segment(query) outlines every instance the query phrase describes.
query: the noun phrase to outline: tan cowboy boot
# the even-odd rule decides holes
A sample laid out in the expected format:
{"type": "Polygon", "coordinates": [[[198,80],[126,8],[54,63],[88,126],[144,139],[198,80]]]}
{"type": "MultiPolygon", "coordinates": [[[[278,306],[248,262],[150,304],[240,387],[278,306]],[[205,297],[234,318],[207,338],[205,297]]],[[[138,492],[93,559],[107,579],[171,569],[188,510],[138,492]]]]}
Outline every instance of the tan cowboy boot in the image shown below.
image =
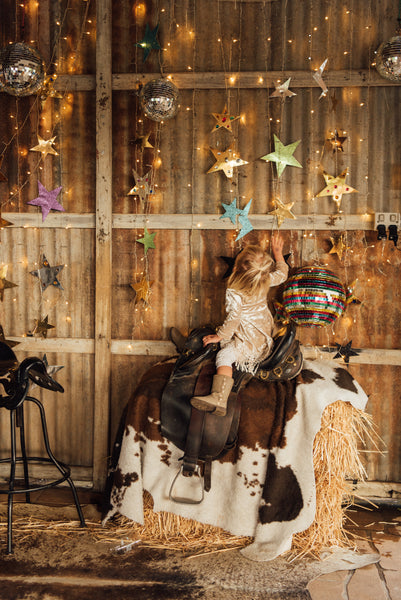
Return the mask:
{"type": "Polygon", "coordinates": [[[227,401],[234,382],[233,378],[226,375],[219,374],[215,374],[213,380],[211,394],[207,396],[202,396],[194,397],[190,400],[192,406],[201,411],[213,412],[215,414],[219,416],[224,416],[226,413],[227,405],[227,401]]]}

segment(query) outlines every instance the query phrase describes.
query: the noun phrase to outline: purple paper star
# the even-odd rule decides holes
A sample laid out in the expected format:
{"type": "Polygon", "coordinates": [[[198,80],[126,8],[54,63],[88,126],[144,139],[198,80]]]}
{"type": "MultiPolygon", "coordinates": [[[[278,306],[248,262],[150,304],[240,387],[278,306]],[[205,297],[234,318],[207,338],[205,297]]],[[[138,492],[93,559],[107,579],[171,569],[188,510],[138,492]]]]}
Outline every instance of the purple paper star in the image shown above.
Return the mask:
{"type": "Polygon", "coordinates": [[[39,196],[32,200],[27,202],[27,204],[33,205],[41,207],[42,211],[42,222],[46,219],[51,209],[61,211],[66,211],[62,206],[56,199],[62,188],[62,186],[57,187],[53,190],[49,191],[38,181],[39,192],[39,196]]]}

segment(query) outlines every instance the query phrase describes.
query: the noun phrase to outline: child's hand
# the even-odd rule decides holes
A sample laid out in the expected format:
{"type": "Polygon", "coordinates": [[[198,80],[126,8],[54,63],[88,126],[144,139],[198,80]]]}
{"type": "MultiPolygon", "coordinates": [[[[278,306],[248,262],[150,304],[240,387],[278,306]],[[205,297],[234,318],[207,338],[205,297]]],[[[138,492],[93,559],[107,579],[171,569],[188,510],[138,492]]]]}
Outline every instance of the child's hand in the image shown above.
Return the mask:
{"type": "Polygon", "coordinates": [[[275,261],[284,261],[283,252],[282,254],[283,249],[284,241],[281,235],[282,234],[277,233],[277,234],[272,235],[271,242],[271,248],[275,261]]]}
{"type": "Polygon", "coordinates": [[[212,334],[214,335],[208,335],[202,338],[203,344],[203,346],[206,346],[213,343],[219,343],[222,338],[216,334],[212,334]]]}

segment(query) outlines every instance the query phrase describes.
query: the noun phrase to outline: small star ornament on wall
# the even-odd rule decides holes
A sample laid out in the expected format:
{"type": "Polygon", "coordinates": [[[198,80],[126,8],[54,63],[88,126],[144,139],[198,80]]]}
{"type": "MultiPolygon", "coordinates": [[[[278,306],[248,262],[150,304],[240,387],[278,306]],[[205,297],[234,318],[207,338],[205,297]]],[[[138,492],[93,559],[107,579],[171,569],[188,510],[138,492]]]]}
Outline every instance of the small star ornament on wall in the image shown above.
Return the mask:
{"type": "Polygon", "coordinates": [[[44,159],[48,154],[57,155],[58,155],[58,152],[53,148],[53,144],[56,138],[56,136],[53,137],[48,140],[45,140],[38,135],[38,144],[30,149],[30,151],[33,151],[42,153],[44,159]]]}
{"type": "Polygon", "coordinates": [[[349,170],[346,168],[341,174],[336,177],[331,175],[324,171],[323,174],[326,183],[326,187],[322,191],[317,194],[317,197],[328,196],[332,196],[334,201],[339,209],[341,202],[343,194],[347,194],[357,192],[357,190],[345,184],[345,179],[349,170]]]}
{"type": "Polygon", "coordinates": [[[8,269],[8,265],[4,265],[0,267],[0,301],[3,302],[4,298],[4,293],[5,289],[9,289],[17,286],[18,285],[11,282],[6,279],[8,269]]]}
{"type": "Polygon", "coordinates": [[[149,281],[144,275],[140,281],[134,284],[131,284],[131,286],[134,290],[136,294],[135,299],[135,304],[142,300],[145,304],[149,304],[150,288],[155,281],[149,281]]]}
{"type": "Polygon", "coordinates": [[[152,195],[153,191],[150,184],[151,180],[151,171],[149,171],[141,177],[138,172],[134,169],[132,170],[134,177],[135,183],[134,187],[128,192],[128,195],[133,196],[139,196],[140,200],[145,201],[148,195],[152,195]]]}
{"type": "Polygon", "coordinates": [[[330,249],[329,254],[337,254],[339,259],[341,260],[344,252],[348,249],[348,247],[344,242],[344,240],[343,235],[341,235],[337,237],[330,237],[330,240],[332,244],[332,248],[330,249]]]}
{"type": "Polygon", "coordinates": [[[282,84],[275,86],[275,90],[270,96],[270,98],[274,98],[276,97],[281,98],[284,102],[286,97],[291,97],[296,95],[296,93],[292,92],[289,88],[289,87],[291,79],[290,77],[287,81],[282,84]]]}
{"type": "Polygon", "coordinates": [[[235,242],[242,238],[248,233],[254,229],[248,218],[248,216],[252,201],[251,198],[245,207],[245,208],[239,211],[238,216],[238,220],[241,226],[241,229],[237,236],[235,242]]]}
{"type": "Polygon", "coordinates": [[[213,116],[217,121],[212,131],[215,131],[220,128],[224,128],[232,133],[232,124],[235,120],[239,119],[239,116],[235,116],[228,114],[226,105],[223,112],[224,113],[212,113],[213,116]]]}
{"type": "Polygon", "coordinates": [[[286,218],[292,219],[296,219],[295,215],[291,212],[294,202],[286,203],[287,204],[282,203],[279,199],[275,199],[275,204],[276,208],[268,213],[270,215],[274,215],[277,219],[279,229],[286,218]]]}
{"type": "Polygon", "coordinates": [[[46,290],[50,285],[58,288],[62,290],[64,289],[58,280],[57,276],[64,267],[64,265],[60,265],[53,267],[51,267],[45,255],[43,253],[42,258],[42,263],[40,269],[29,272],[29,273],[39,279],[42,291],[46,290]]]}
{"type": "Polygon", "coordinates": [[[351,348],[352,344],[352,340],[351,340],[344,346],[340,344],[336,343],[335,344],[337,348],[337,352],[334,357],[335,358],[342,358],[346,364],[349,364],[349,360],[351,356],[357,356],[360,354],[360,350],[358,348],[358,351],[351,348]]]}
{"type": "Polygon", "coordinates": [[[143,244],[144,245],[144,249],[145,255],[146,255],[149,248],[155,248],[154,239],[156,232],[150,234],[145,225],[144,230],[144,237],[136,240],[138,242],[143,244]]]}
{"type": "Polygon", "coordinates": [[[35,320],[35,326],[32,332],[32,335],[41,336],[44,338],[47,338],[47,333],[49,329],[55,328],[55,326],[48,323],[48,316],[46,315],[43,319],[39,319],[35,320]]]}
{"type": "Polygon", "coordinates": [[[152,31],[148,24],[146,24],[145,34],[143,39],[139,42],[134,45],[141,48],[144,50],[143,59],[144,63],[148,57],[151,50],[160,50],[161,47],[157,40],[157,36],[159,25],[157,25],[152,31]]]}
{"type": "Polygon", "coordinates": [[[132,143],[139,146],[142,152],[145,148],[154,148],[154,146],[149,142],[149,138],[151,134],[151,132],[144,135],[138,135],[132,143]]]}
{"type": "Polygon", "coordinates": [[[222,202],[223,209],[224,207],[225,213],[219,218],[221,219],[225,218],[229,218],[234,226],[235,225],[237,224],[237,217],[240,213],[240,209],[238,208],[237,207],[237,198],[234,198],[230,205],[223,203],[222,202]]]}
{"type": "Polygon", "coordinates": [[[338,152],[336,151],[342,152],[344,151],[343,146],[344,142],[348,139],[344,136],[339,136],[337,130],[335,130],[331,137],[326,140],[332,145],[333,153],[338,152]]]}
{"type": "Polygon", "coordinates": [[[220,149],[210,148],[216,160],[215,164],[206,172],[209,173],[214,172],[222,170],[228,179],[233,177],[233,169],[249,163],[246,161],[241,159],[239,153],[234,149],[234,145],[232,144],[224,151],[218,150],[220,149]]]}
{"type": "Polygon", "coordinates": [[[277,176],[280,177],[284,170],[287,165],[302,168],[302,166],[293,155],[296,149],[300,142],[299,140],[290,144],[286,146],[280,141],[278,137],[274,133],[274,141],[275,151],[262,157],[261,156],[261,160],[270,161],[276,163],[277,172],[277,176]]]}
{"type": "Polygon", "coordinates": [[[319,97],[319,100],[327,95],[328,91],[328,90],[327,86],[322,77],[323,72],[327,64],[328,60],[327,57],[324,61],[313,75],[312,74],[313,78],[320,87],[322,91],[319,97]]]}
{"type": "Polygon", "coordinates": [[[65,211],[65,210],[62,206],[56,199],[62,188],[62,185],[54,189],[55,190],[48,191],[38,180],[39,196],[32,200],[27,202],[27,204],[34,205],[42,208],[42,222],[44,221],[50,212],[50,210],[65,211]]]}

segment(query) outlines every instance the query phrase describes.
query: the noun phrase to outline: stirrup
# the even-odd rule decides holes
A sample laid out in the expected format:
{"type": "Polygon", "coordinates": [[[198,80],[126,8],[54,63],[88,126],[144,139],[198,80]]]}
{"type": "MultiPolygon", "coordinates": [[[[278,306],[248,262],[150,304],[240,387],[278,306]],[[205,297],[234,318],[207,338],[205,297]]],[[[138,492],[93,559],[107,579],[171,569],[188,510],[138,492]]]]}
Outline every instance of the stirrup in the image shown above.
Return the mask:
{"type": "Polygon", "coordinates": [[[187,498],[179,496],[175,496],[173,491],[177,481],[179,477],[183,472],[183,465],[181,465],[177,473],[172,482],[169,493],[169,499],[175,503],[184,504],[199,504],[203,501],[204,497],[204,481],[201,475],[199,465],[197,465],[194,471],[189,475],[183,476],[188,480],[190,476],[191,480],[195,474],[199,481],[200,499],[187,498]]]}

